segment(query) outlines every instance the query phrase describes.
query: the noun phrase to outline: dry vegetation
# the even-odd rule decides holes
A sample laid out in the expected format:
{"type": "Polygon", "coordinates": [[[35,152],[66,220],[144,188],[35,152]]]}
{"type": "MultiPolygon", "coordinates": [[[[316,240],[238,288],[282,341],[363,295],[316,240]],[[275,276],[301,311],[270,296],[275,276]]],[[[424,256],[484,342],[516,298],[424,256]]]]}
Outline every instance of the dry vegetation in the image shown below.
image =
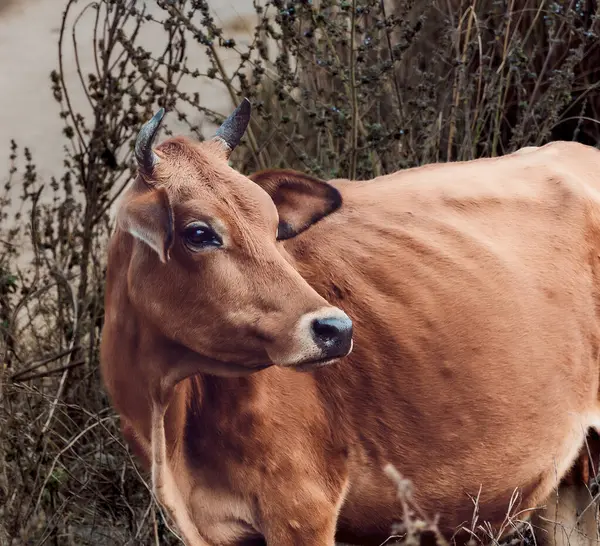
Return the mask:
{"type": "MultiPolygon", "coordinates": [[[[151,19],[122,1],[100,0],[86,9],[98,10],[98,34],[88,37],[97,53],[96,67],[82,67],[82,79],[93,115],[84,117],[72,108],[60,65],[49,80],[64,120],[64,169],[51,180],[39,180],[30,152],[13,143],[12,168],[5,176],[6,187],[19,186],[22,195],[16,230],[9,230],[8,202],[0,200],[0,545],[173,544],[178,543],[121,440],[118,424],[101,386],[98,368],[98,343],[102,325],[104,250],[111,227],[108,211],[132,173],[132,137],[160,104],[190,124],[190,132],[198,132],[198,121],[220,121],[220,116],[202,107],[202,97],[181,91],[183,83],[200,77],[218,80],[234,102],[247,95],[254,104],[254,118],[243,145],[231,160],[244,173],[265,166],[288,166],[326,177],[364,178],[425,163],[503,154],[525,145],[539,145],[554,139],[573,139],[595,145],[598,138],[599,83],[598,7],[595,1],[495,0],[439,0],[425,3],[407,0],[275,0],[259,2],[252,46],[242,49],[213,23],[205,0],[160,0],[162,20],[151,19]],[[167,42],[163,55],[152,57],[136,45],[137,28],[150,24],[167,42]],[[211,60],[211,69],[205,74],[186,64],[185,50],[202,47],[211,60]],[[221,59],[225,51],[239,55],[239,69],[225,75],[221,59]],[[26,241],[34,248],[34,257],[25,269],[15,265],[26,241]],[[47,206],[39,202],[42,183],[51,188],[55,199],[47,206]]],[[[421,525],[405,515],[400,534],[435,527],[433,520],[421,525]]],[[[63,28],[59,48],[67,48],[71,28],[63,28]]],[[[485,522],[464,522],[485,537],[485,522]]],[[[66,11],[81,10],[84,6],[68,1],[66,11]]]]}

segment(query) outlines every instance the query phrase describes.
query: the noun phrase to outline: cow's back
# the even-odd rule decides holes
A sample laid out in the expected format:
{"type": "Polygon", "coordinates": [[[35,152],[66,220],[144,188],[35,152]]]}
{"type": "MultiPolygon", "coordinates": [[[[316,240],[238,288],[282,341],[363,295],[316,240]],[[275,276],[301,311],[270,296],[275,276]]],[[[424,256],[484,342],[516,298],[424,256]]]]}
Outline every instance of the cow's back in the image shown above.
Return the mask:
{"type": "Polygon", "coordinates": [[[597,269],[600,242],[597,221],[600,205],[594,185],[600,186],[600,152],[576,144],[558,143],[521,155],[463,163],[432,165],[365,182],[334,182],[343,194],[343,208],[284,245],[301,272],[320,293],[351,315],[355,326],[354,352],[339,364],[314,373],[339,442],[352,446],[350,488],[341,519],[343,527],[369,532],[369,524],[389,508],[394,492],[391,486],[387,497],[380,495],[386,481],[380,469],[389,462],[414,482],[416,498],[425,510],[444,505],[445,524],[455,525],[472,517],[465,495],[479,495],[485,508],[480,519],[502,520],[514,487],[522,488],[525,509],[543,498],[575,458],[588,427],[598,422],[598,358],[597,269]]]}

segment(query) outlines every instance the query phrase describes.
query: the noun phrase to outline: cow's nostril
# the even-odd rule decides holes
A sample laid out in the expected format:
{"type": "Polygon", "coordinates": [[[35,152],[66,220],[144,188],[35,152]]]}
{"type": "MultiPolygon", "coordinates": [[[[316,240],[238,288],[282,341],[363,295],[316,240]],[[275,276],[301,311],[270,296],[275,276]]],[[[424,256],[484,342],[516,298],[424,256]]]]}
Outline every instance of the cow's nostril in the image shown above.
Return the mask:
{"type": "Polygon", "coordinates": [[[312,329],[313,337],[326,356],[336,356],[344,354],[348,351],[352,340],[352,322],[349,318],[341,317],[327,317],[314,319],[312,323],[312,329]]]}
{"type": "Polygon", "coordinates": [[[326,342],[331,341],[335,339],[340,332],[335,324],[331,324],[331,320],[316,320],[313,324],[313,330],[315,335],[320,339],[326,342]]]}

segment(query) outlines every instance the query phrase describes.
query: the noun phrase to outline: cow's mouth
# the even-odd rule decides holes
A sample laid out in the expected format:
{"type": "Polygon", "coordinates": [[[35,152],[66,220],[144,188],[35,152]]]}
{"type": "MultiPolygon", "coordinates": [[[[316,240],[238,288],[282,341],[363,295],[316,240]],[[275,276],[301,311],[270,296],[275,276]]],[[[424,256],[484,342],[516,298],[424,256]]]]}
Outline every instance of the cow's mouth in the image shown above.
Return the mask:
{"type": "Polygon", "coordinates": [[[340,352],[340,354],[329,354],[321,358],[302,362],[298,364],[291,366],[294,370],[303,372],[307,372],[315,370],[324,367],[328,366],[335,363],[341,359],[349,355],[352,351],[354,343],[352,339],[349,349],[345,352],[340,352]]]}
{"type": "Polygon", "coordinates": [[[334,363],[342,357],[336,357],[334,358],[328,357],[322,359],[307,361],[293,366],[294,370],[302,372],[307,372],[324,367],[334,363]]]}

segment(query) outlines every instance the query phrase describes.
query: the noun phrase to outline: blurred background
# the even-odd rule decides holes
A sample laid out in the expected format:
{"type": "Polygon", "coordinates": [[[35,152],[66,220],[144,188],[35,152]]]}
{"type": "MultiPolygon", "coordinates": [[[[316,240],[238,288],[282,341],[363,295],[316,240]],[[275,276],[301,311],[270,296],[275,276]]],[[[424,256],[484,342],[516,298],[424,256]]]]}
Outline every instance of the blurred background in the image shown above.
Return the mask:
{"type": "Polygon", "coordinates": [[[162,105],[168,112],[160,138],[175,132],[207,139],[244,95],[253,102],[253,118],[245,138],[230,160],[245,175],[264,167],[290,167],[325,178],[365,179],[421,164],[502,155],[526,145],[541,145],[553,140],[572,140],[598,146],[600,51],[598,2],[590,0],[187,0],[0,0],[0,394],[0,545],[89,545],[178,544],[150,495],[147,481],[121,440],[119,424],[102,389],[98,369],[98,347],[102,324],[106,242],[111,232],[115,202],[135,171],[131,150],[139,127],[162,105]]]}

